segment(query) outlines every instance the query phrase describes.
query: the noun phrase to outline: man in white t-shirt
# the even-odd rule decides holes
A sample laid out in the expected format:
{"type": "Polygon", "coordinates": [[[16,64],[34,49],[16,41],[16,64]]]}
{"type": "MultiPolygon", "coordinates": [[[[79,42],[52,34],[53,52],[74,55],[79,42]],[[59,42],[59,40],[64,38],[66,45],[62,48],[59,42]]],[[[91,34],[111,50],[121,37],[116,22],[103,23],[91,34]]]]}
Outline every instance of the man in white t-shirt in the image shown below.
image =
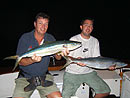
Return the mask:
{"type": "MultiPolygon", "coordinates": [[[[87,67],[86,68],[84,64],[69,64],[71,65],[67,66],[65,71],[63,85],[63,89],[62,94],[63,98],[71,98],[69,97],[74,96],[77,90],[81,84],[85,82],[86,83],[95,91],[96,95],[95,94],[94,98],[104,98],[104,97],[109,95],[110,91],[110,89],[108,85],[99,77],[94,69],[92,69],[87,67]]],[[[84,20],[83,20],[80,25],[81,33],[74,36],[70,38],[70,40],[77,41],[83,42],[82,43],[82,47],[79,48],[75,50],[70,52],[69,55],[70,56],[76,58],[83,58],[92,57],[96,57],[100,56],[99,41],[94,37],[90,35],[93,29],[93,19],[88,18],[84,20]]],[[[112,69],[114,68],[110,68],[108,69],[112,69]]]]}

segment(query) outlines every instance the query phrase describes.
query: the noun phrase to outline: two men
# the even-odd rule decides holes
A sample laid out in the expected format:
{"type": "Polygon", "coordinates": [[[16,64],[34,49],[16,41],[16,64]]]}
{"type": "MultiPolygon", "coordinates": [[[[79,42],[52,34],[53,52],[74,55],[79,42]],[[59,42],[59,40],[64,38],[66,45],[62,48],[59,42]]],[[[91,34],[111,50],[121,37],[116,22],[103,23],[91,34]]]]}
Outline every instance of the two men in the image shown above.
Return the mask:
{"type": "MultiPolygon", "coordinates": [[[[55,83],[54,83],[52,75],[48,73],[48,68],[50,60],[49,56],[44,57],[40,57],[35,54],[35,55],[30,58],[22,58],[22,59],[19,63],[19,68],[20,70],[18,78],[16,80],[16,86],[14,91],[13,98],[29,98],[35,89],[39,91],[41,98],[56,98],[61,97],[61,94],[55,83]],[[34,86],[34,81],[38,79],[38,80],[42,81],[40,83],[41,85],[34,86]],[[44,83],[44,85],[41,84],[44,83]]],[[[94,70],[83,66],[85,65],[83,64],[72,64],[66,68],[64,77],[63,90],[62,97],[65,98],[69,98],[74,95],[77,89],[80,85],[81,83],[86,82],[89,86],[93,88],[96,93],[95,98],[102,98],[105,96],[109,95],[110,91],[110,89],[106,83],[98,76],[94,70]]],[[[34,24],[35,29],[30,32],[26,33],[23,34],[19,40],[18,46],[17,49],[17,54],[20,55],[30,49],[40,45],[45,42],[48,41],[55,41],[55,39],[52,35],[47,33],[48,26],[49,22],[49,16],[44,13],[38,13],[35,19],[34,24]]],[[[81,33],[71,38],[70,40],[78,41],[82,42],[82,47],[79,48],[74,51],[69,53],[70,52],[66,49],[61,53],[63,57],[64,56],[68,55],[77,58],[81,58],[94,57],[100,56],[99,42],[96,38],[90,35],[93,29],[93,20],[91,19],[86,19],[84,20],[83,20],[80,26],[81,30],[81,33]]],[[[59,60],[61,59],[61,55],[55,55],[55,58],[59,60]]]]}

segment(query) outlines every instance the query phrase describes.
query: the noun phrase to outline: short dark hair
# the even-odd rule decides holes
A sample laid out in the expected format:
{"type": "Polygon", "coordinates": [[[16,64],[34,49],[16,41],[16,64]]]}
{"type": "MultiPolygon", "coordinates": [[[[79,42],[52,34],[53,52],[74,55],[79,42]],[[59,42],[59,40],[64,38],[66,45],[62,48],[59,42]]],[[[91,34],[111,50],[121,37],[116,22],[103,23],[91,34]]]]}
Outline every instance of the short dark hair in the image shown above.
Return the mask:
{"type": "Polygon", "coordinates": [[[83,25],[85,20],[91,20],[94,24],[94,19],[90,17],[88,17],[83,19],[82,18],[80,25],[83,25]]]}
{"type": "Polygon", "coordinates": [[[34,21],[38,21],[36,20],[41,17],[44,18],[48,19],[48,22],[50,20],[50,16],[46,15],[48,14],[41,12],[37,14],[34,21]]]}

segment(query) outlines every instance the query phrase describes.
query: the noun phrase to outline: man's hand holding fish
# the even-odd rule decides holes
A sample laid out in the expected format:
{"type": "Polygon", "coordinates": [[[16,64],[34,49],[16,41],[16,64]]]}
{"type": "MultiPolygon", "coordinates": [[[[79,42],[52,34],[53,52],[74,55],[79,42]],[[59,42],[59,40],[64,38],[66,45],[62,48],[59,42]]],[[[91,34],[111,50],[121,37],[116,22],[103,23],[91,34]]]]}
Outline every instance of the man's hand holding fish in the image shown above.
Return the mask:
{"type": "MultiPolygon", "coordinates": [[[[76,63],[80,66],[86,66],[86,64],[80,62],[76,63]]],[[[76,58],[79,59],[81,59],[81,57],[76,58]]]]}
{"type": "Polygon", "coordinates": [[[66,47],[65,46],[61,53],[57,54],[62,56],[65,57],[63,56],[68,56],[69,52],[68,48],[66,47]]]}
{"type": "Polygon", "coordinates": [[[34,54],[31,58],[31,59],[33,63],[35,62],[39,62],[43,59],[42,58],[41,56],[36,56],[36,54],[34,54]]]}

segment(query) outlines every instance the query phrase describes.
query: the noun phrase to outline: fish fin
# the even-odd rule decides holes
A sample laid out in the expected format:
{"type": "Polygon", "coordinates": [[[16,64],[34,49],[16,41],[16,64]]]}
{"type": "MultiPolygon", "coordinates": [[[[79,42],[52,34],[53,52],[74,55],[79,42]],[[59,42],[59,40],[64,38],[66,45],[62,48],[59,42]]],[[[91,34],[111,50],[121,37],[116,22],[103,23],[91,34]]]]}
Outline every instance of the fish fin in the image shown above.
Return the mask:
{"type": "Polygon", "coordinates": [[[43,45],[55,42],[56,41],[46,41],[41,45],[43,45]]]}
{"type": "Polygon", "coordinates": [[[66,56],[62,56],[66,59],[66,63],[60,70],[60,71],[64,69],[66,67],[72,62],[71,58],[70,58],[66,56]]]}
{"type": "Polygon", "coordinates": [[[17,55],[13,56],[6,57],[2,60],[12,59],[16,59],[20,56],[17,55]]]}
{"type": "Polygon", "coordinates": [[[23,57],[18,57],[16,60],[15,66],[14,67],[12,71],[14,71],[18,65],[20,61],[22,58],[23,57]]]}
{"type": "Polygon", "coordinates": [[[60,51],[55,54],[57,55],[61,55],[62,52],[60,51]]]}

